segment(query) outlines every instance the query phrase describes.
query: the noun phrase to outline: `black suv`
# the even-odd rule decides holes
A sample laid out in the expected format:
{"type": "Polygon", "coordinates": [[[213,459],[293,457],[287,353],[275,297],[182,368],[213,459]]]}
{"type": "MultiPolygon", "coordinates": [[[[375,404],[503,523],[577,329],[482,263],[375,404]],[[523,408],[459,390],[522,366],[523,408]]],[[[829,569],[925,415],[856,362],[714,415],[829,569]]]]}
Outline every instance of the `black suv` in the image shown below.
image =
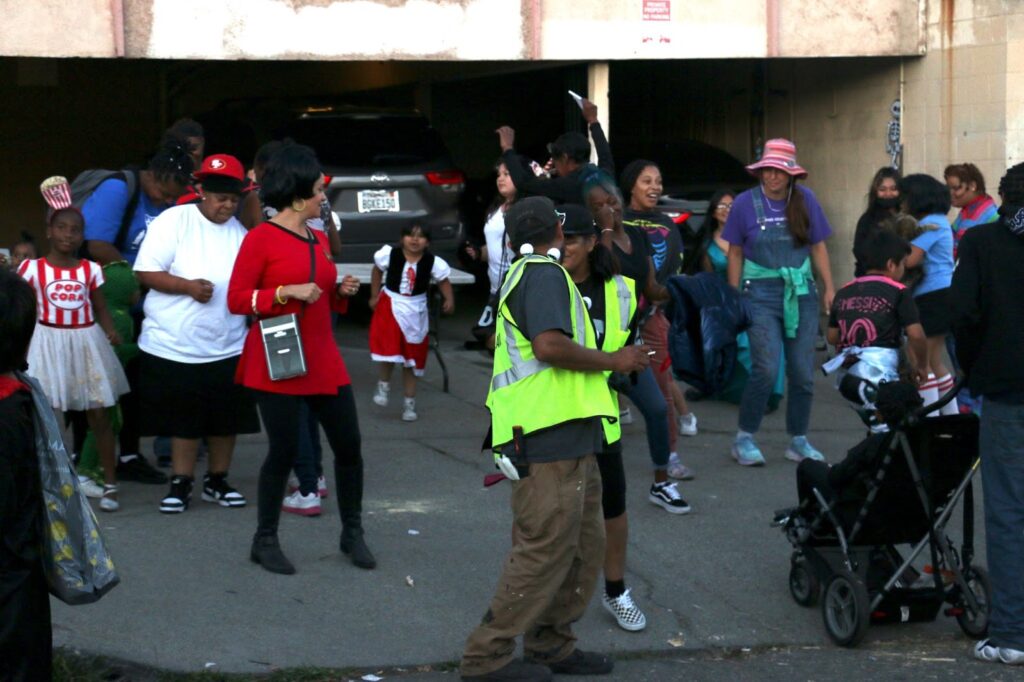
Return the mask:
{"type": "Polygon", "coordinates": [[[428,227],[432,234],[431,248],[436,253],[454,261],[457,248],[464,238],[464,230],[459,211],[460,200],[465,184],[464,174],[455,167],[440,136],[420,113],[347,108],[311,107],[277,130],[275,137],[290,137],[315,149],[325,173],[332,177],[325,191],[341,222],[342,260],[346,262],[370,262],[374,252],[384,244],[393,244],[399,241],[402,227],[415,223],[428,227]]]}

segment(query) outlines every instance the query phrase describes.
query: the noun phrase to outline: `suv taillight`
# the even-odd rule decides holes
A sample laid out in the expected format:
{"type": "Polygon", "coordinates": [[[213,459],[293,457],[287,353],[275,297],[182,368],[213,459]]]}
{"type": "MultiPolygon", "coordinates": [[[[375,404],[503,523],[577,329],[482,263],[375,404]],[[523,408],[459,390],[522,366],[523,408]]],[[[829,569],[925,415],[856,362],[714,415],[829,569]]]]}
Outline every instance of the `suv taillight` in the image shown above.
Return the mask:
{"type": "Polygon", "coordinates": [[[464,174],[458,170],[450,170],[446,171],[426,172],[426,177],[429,183],[436,186],[443,185],[464,184],[465,180],[464,174]]]}

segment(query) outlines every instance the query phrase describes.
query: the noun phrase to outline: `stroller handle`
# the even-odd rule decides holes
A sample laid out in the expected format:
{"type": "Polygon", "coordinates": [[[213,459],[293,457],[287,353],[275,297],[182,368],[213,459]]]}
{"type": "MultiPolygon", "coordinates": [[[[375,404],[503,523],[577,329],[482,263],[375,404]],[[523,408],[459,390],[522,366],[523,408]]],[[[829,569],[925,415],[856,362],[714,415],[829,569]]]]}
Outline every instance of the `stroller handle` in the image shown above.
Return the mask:
{"type": "Polygon", "coordinates": [[[965,383],[967,379],[960,374],[956,379],[951,389],[930,405],[926,405],[919,408],[910,415],[910,419],[915,421],[926,415],[938,410],[946,405],[953,400],[965,383]]]}

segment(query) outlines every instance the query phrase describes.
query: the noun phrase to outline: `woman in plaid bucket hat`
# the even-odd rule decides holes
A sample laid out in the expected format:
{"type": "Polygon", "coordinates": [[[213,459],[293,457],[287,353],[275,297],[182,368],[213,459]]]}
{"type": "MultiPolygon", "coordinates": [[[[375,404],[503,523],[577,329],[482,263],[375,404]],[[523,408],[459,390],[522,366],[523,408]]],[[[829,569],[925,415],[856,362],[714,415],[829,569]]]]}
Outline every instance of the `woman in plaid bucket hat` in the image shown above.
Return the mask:
{"type": "Polygon", "coordinates": [[[767,140],[761,158],[746,169],[760,181],[758,186],[737,195],[721,236],[730,244],[728,255],[728,281],[741,290],[750,307],[752,323],[749,329],[752,369],[740,404],[739,429],[731,451],[733,456],[741,466],[763,466],[765,459],[754,439],[767,407],[784,352],[788,379],[786,424],[791,440],[784,456],[798,462],[804,459],[824,460],[823,456],[807,440],[813,391],[814,347],[819,321],[818,293],[811,264],[824,284],[823,302],[827,311],[835,294],[825,241],[832,231],[820,205],[811,190],[797,184],[808,173],[797,161],[795,144],[787,139],[767,140]]]}

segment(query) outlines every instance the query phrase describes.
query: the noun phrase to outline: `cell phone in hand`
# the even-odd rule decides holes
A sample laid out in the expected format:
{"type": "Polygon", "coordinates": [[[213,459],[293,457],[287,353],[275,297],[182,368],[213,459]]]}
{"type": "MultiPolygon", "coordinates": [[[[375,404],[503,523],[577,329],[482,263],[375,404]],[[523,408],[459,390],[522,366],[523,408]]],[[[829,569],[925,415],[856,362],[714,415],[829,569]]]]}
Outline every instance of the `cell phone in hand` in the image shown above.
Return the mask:
{"type": "Polygon", "coordinates": [[[573,98],[579,107],[582,112],[583,109],[583,97],[571,90],[568,90],[568,94],[573,98]]]}

